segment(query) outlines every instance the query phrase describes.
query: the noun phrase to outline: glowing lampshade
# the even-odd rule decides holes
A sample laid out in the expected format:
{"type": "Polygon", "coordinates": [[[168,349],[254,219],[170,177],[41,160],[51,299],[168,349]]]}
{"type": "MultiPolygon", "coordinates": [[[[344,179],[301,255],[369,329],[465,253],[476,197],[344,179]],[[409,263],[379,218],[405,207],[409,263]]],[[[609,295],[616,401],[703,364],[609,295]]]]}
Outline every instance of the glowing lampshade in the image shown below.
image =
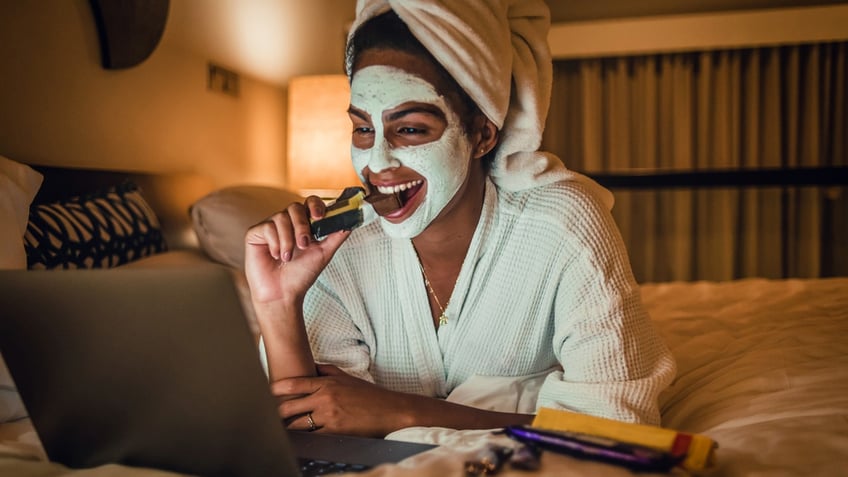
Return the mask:
{"type": "Polygon", "coordinates": [[[335,197],[340,190],[348,186],[360,185],[360,181],[353,168],[350,157],[351,124],[347,114],[350,96],[347,78],[343,75],[323,75],[292,78],[289,84],[288,101],[288,133],[287,137],[288,151],[288,187],[305,195],[314,194],[323,197],[335,197]]]}

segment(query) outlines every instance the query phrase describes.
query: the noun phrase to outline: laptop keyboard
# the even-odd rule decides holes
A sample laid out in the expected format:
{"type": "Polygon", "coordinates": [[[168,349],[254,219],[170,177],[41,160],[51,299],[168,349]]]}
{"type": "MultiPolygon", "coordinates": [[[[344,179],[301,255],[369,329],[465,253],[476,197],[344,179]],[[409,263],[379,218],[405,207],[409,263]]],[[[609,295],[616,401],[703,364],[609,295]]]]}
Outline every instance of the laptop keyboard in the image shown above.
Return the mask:
{"type": "Polygon", "coordinates": [[[370,468],[367,466],[356,464],[349,464],[319,460],[307,459],[298,459],[302,475],[306,477],[353,472],[362,472],[370,468]]]}

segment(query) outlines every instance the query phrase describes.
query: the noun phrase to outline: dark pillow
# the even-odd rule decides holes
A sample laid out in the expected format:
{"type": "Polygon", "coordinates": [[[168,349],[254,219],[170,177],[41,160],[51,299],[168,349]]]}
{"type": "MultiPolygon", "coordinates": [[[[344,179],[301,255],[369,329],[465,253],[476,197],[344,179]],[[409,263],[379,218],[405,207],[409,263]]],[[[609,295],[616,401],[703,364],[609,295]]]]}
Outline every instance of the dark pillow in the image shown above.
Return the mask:
{"type": "Polygon", "coordinates": [[[164,251],[167,249],[156,214],[145,200],[136,184],[128,182],[100,192],[53,203],[34,205],[30,208],[29,221],[24,239],[28,269],[46,269],[109,268],[164,251]]]}

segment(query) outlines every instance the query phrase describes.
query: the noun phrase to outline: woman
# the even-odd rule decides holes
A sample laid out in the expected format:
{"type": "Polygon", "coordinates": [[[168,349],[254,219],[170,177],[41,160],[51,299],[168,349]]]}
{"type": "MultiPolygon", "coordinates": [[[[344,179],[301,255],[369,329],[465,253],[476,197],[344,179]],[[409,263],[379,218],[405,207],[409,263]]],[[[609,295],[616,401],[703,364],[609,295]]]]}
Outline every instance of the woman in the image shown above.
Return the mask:
{"type": "Polygon", "coordinates": [[[608,209],[608,193],[584,177],[565,171],[554,157],[536,153],[547,107],[551,62],[546,47],[547,9],[541,1],[413,2],[361,1],[348,48],[348,68],[351,79],[352,160],[368,188],[400,194],[402,207],[353,232],[338,232],[319,242],[310,239],[309,217],[321,218],[325,206],[316,196],[294,205],[249,230],[246,237],[246,272],[264,343],[273,392],[282,398],[279,411],[293,429],[380,436],[411,426],[475,429],[529,423],[536,406],[560,407],[623,420],[658,423],[657,396],[674,374],[674,364],[641,306],[627,258],[608,209]],[[498,397],[486,404],[466,398],[505,380],[518,386],[517,397],[498,397]],[[481,73],[477,63],[463,60],[472,57],[491,67],[481,73]],[[518,29],[527,45],[515,45],[518,29]]]}

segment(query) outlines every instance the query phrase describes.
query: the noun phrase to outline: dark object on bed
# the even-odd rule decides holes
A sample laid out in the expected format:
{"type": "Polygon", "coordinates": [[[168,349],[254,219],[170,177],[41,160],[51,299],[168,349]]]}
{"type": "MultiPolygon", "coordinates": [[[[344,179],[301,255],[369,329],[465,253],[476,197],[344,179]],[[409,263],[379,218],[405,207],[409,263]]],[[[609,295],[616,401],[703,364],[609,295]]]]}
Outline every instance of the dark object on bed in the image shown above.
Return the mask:
{"type": "Polygon", "coordinates": [[[137,186],[130,181],[99,192],[32,206],[24,241],[28,269],[84,269],[113,267],[168,250],[156,214],[145,200],[137,186]]]}
{"type": "Polygon", "coordinates": [[[122,69],[138,65],[150,56],[160,42],[166,24],[169,7],[169,0],[90,0],[99,38],[103,67],[107,69],[122,69]]]}
{"type": "Polygon", "coordinates": [[[32,165],[33,168],[44,176],[44,181],[32,204],[31,211],[41,205],[65,202],[76,197],[84,197],[101,194],[105,191],[130,184],[137,186],[138,193],[154,212],[161,228],[162,237],[169,250],[194,248],[198,245],[191,225],[191,221],[188,211],[192,203],[213,189],[213,184],[208,178],[192,173],[154,173],[74,168],[32,165]]]}

